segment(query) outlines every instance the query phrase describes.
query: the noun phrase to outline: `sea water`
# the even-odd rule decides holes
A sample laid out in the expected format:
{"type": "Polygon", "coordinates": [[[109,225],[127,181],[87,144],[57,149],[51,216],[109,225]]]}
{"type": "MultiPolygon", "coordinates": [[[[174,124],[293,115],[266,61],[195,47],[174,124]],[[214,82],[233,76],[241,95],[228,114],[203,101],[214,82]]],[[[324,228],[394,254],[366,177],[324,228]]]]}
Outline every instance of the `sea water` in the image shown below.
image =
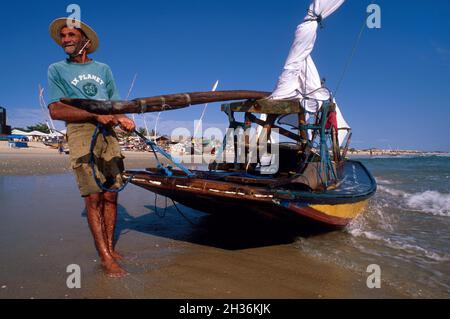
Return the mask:
{"type": "Polygon", "coordinates": [[[304,252],[331,263],[336,263],[364,273],[368,266],[374,264],[380,266],[382,283],[393,286],[414,297],[429,297],[446,298],[450,297],[450,157],[442,156],[421,156],[419,157],[379,157],[358,159],[374,174],[378,184],[378,191],[372,199],[366,211],[342,232],[334,232],[307,238],[299,238],[296,244],[304,252]]]}

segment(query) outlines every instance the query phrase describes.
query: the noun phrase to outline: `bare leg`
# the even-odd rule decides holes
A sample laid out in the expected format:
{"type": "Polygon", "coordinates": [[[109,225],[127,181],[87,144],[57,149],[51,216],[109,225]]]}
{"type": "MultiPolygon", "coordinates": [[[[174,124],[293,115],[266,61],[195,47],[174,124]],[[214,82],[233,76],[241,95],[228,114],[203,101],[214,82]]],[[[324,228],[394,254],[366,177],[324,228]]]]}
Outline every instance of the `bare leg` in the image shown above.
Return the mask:
{"type": "MultiPolygon", "coordinates": [[[[104,195],[108,193],[101,193],[101,203],[99,208],[101,213],[102,228],[103,232],[103,237],[106,244],[109,252],[114,259],[118,260],[122,259],[120,255],[115,252],[113,244],[114,242],[114,232],[116,219],[116,215],[104,212],[107,205],[107,201],[114,201],[114,199],[109,197],[108,195],[104,195]],[[110,232],[112,232],[112,238],[110,232]],[[111,226],[113,228],[111,231],[111,226]]],[[[117,198],[116,201],[117,203],[117,198]]]]}
{"type": "Polygon", "coordinates": [[[114,259],[119,260],[123,259],[123,257],[115,251],[114,246],[114,238],[115,228],[117,217],[117,205],[118,193],[106,192],[104,194],[104,204],[103,211],[105,230],[107,246],[109,251],[111,255],[114,259]]]}
{"type": "Polygon", "coordinates": [[[90,229],[94,238],[95,245],[102,261],[102,265],[105,270],[107,275],[111,277],[121,277],[127,274],[116,262],[110,253],[104,236],[105,232],[104,228],[101,208],[103,204],[103,194],[92,194],[85,198],[86,207],[87,211],[87,216],[90,229]]]}

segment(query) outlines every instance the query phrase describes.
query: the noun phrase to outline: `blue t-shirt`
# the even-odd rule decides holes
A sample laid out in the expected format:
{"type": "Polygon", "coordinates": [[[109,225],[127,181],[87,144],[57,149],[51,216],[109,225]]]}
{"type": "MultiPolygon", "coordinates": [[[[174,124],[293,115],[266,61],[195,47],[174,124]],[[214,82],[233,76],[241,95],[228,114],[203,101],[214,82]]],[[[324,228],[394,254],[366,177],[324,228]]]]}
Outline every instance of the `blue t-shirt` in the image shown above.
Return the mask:
{"type": "MultiPolygon", "coordinates": [[[[48,71],[48,83],[49,105],[60,100],[60,98],[76,98],[98,100],[121,100],[110,68],[105,64],[93,61],[82,64],[74,63],[65,60],[50,65],[48,71]]],[[[81,160],[90,154],[90,146],[93,134],[96,127],[96,123],[88,122],[82,123],[67,123],[67,130],[68,142],[70,150],[70,156],[72,169],[82,164],[81,160]]],[[[119,157],[123,158],[120,151],[120,147],[116,138],[110,140],[104,154],[97,154],[98,158],[102,156],[108,161],[113,157],[119,157]]]]}
{"type": "Polygon", "coordinates": [[[99,100],[120,100],[120,96],[116,87],[113,75],[108,65],[95,61],[91,61],[83,64],[70,62],[67,60],[51,64],[48,69],[48,83],[49,105],[60,100],[60,98],[75,98],[99,100]]]}

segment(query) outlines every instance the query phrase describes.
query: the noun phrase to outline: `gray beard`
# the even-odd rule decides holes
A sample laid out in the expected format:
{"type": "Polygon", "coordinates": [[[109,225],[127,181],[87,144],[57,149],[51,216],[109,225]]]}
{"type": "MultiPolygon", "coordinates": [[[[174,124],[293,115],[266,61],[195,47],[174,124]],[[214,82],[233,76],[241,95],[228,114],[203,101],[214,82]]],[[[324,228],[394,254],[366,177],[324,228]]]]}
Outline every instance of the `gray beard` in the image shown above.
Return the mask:
{"type": "Polygon", "coordinates": [[[82,46],[81,45],[77,45],[76,48],[73,53],[67,55],[71,58],[74,58],[80,55],[79,53],[82,48],[82,46]]]}

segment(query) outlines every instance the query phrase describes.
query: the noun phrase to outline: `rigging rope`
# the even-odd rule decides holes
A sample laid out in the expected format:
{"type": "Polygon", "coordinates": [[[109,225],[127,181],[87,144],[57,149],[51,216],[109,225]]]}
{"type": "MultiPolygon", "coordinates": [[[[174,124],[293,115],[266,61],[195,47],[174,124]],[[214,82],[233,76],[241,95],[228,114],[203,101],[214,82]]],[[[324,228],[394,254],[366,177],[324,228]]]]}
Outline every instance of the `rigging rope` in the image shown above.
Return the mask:
{"type": "MultiPolygon", "coordinates": [[[[94,132],[91,143],[90,148],[90,164],[93,174],[94,179],[97,184],[102,191],[115,193],[119,193],[124,190],[131,181],[136,175],[130,175],[124,183],[119,189],[110,189],[104,186],[99,179],[96,172],[95,165],[95,159],[94,150],[97,138],[101,133],[105,139],[106,134],[108,134],[105,127],[100,124],[98,124],[94,132]]],[[[167,176],[171,176],[170,170],[162,165],[158,158],[156,149],[151,141],[147,140],[146,144],[150,146],[158,164],[158,168],[163,171],[167,176]]],[[[160,218],[164,218],[166,213],[167,207],[167,198],[165,195],[165,207],[162,214],[159,213],[157,207],[157,195],[155,192],[155,212],[160,218]]],[[[197,225],[193,222],[179,209],[174,200],[170,198],[177,212],[187,221],[192,225],[195,226],[197,225]]]]}
{"type": "Polygon", "coordinates": [[[163,211],[161,215],[158,211],[157,204],[158,195],[159,194],[155,193],[154,210],[157,216],[161,218],[164,218],[166,214],[167,206],[167,197],[164,196],[165,200],[165,206],[163,211]]]}
{"type": "MultiPolygon", "coordinates": [[[[335,90],[334,93],[334,97],[336,97],[339,90],[347,72],[348,72],[349,68],[352,63],[357,50],[363,34],[366,27],[367,19],[368,16],[366,16],[363,23],[357,38],[354,44],[350,55],[347,61],[342,74],[339,80],[335,90]]],[[[371,4],[375,4],[375,0],[372,0],[371,4]]]]}
{"type": "Polygon", "coordinates": [[[129,182],[133,179],[134,175],[131,175],[124,183],[119,189],[110,189],[104,186],[99,179],[96,172],[95,166],[95,162],[94,149],[96,144],[97,138],[99,135],[101,129],[101,133],[104,139],[107,133],[108,134],[105,128],[100,124],[99,123],[94,131],[90,147],[90,158],[89,162],[92,170],[94,179],[99,188],[104,192],[119,193],[125,189],[129,182]]]}
{"type": "MultiPolygon", "coordinates": [[[[161,218],[163,218],[166,216],[167,206],[168,208],[167,201],[168,197],[164,196],[165,200],[165,206],[163,212],[161,213],[158,212],[157,203],[158,194],[156,193],[155,192],[155,197],[154,210],[157,216],[161,218]]],[[[179,208],[176,204],[174,200],[170,198],[176,210],[187,222],[193,226],[198,226],[198,225],[190,220],[179,208]]]]}
{"type": "MultiPolygon", "coordinates": [[[[99,135],[101,130],[104,139],[108,133],[105,127],[99,123],[96,127],[93,134],[90,147],[90,158],[89,162],[92,170],[95,181],[102,191],[118,193],[122,191],[134,177],[134,175],[130,176],[125,182],[119,189],[109,189],[104,186],[100,181],[97,176],[95,168],[95,162],[94,149],[99,135]]],[[[188,177],[194,177],[195,175],[189,170],[181,164],[175,162],[171,156],[160,148],[152,141],[148,139],[137,131],[135,129],[134,133],[144,140],[144,141],[151,149],[154,155],[157,162],[157,169],[168,177],[172,176],[171,166],[165,167],[160,161],[157,155],[157,151],[158,152],[165,157],[184,172],[188,177]]]]}
{"type": "Polygon", "coordinates": [[[184,214],[182,212],[178,207],[173,199],[171,199],[172,202],[178,213],[187,221],[188,221],[191,225],[196,226],[198,225],[193,222],[184,214]]]}

